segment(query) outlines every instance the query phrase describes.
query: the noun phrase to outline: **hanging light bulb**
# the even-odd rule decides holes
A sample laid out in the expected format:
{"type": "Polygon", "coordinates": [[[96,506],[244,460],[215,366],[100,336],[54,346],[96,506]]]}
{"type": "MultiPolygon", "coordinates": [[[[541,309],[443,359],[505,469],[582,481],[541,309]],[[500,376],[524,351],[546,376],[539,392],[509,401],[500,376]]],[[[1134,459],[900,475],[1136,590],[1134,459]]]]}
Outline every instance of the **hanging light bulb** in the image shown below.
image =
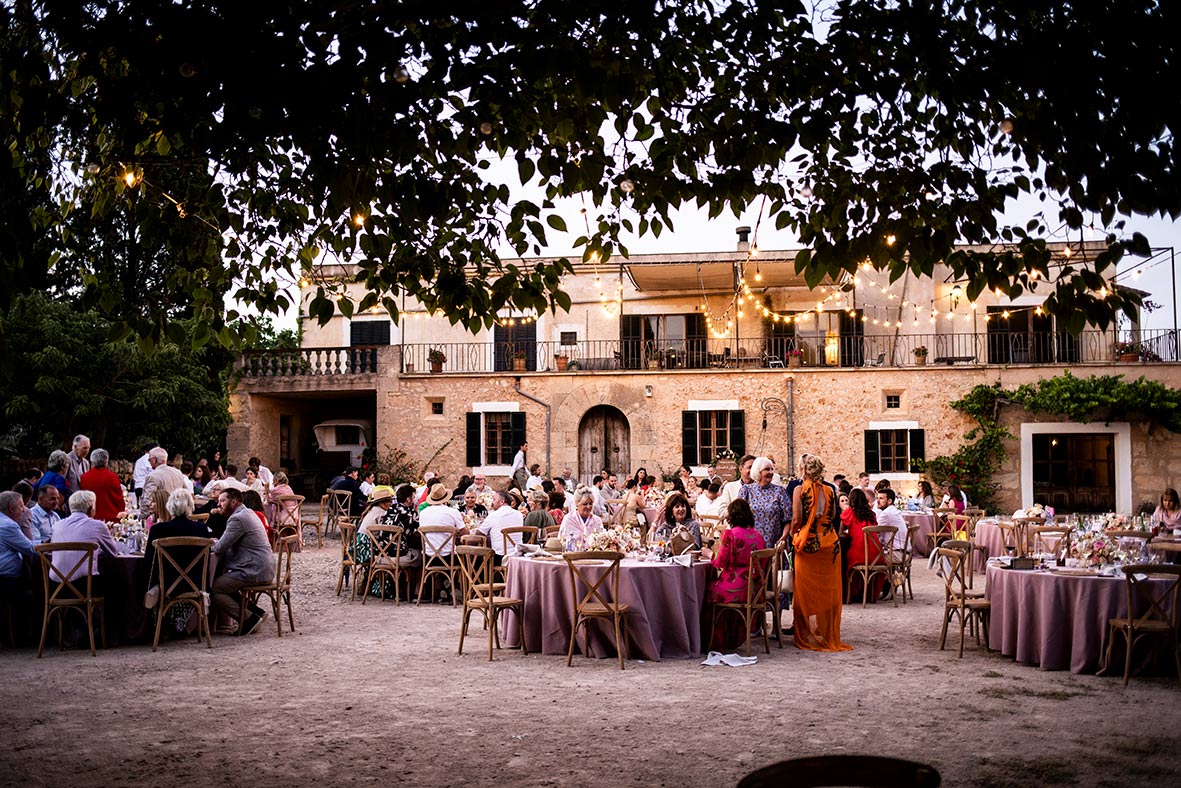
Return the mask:
{"type": "Polygon", "coordinates": [[[400,64],[394,68],[393,77],[396,83],[403,84],[410,80],[410,72],[402,65],[400,64]]]}
{"type": "Polygon", "coordinates": [[[128,169],[123,176],[123,180],[128,188],[134,188],[139,181],[139,176],[134,169],[128,169]]]}
{"type": "Polygon", "coordinates": [[[886,237],[886,244],[889,246],[893,246],[896,242],[896,235],[891,234],[886,237]]]}

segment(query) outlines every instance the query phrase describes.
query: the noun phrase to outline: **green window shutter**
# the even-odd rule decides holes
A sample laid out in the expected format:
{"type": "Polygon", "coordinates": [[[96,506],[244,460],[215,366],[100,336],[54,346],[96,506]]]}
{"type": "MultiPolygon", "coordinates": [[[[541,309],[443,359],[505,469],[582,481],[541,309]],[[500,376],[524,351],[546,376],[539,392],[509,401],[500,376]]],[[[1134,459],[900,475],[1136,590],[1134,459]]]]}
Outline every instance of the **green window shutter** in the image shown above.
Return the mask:
{"type": "Polygon", "coordinates": [[[510,423],[512,434],[511,456],[515,458],[517,452],[526,441],[526,414],[523,412],[515,412],[510,414],[510,423]]]}
{"type": "Polygon", "coordinates": [[[476,412],[466,413],[466,463],[470,468],[484,465],[482,454],[482,436],[481,431],[483,414],[476,412]]]}
{"type": "Polygon", "coordinates": [[[915,460],[925,460],[925,431],[921,429],[911,429],[909,432],[908,464],[912,467],[915,460]]]}
{"type": "Polygon", "coordinates": [[[880,439],[879,432],[875,430],[866,430],[864,434],[864,455],[865,463],[864,472],[872,474],[880,472],[880,439]]]}
{"type": "Polygon", "coordinates": [[[684,410],[682,414],[682,463],[691,466],[698,465],[698,415],[696,411],[684,410]]]}
{"type": "Polygon", "coordinates": [[[745,412],[742,410],[729,411],[729,432],[730,450],[739,458],[746,453],[745,442],[745,412]]]}

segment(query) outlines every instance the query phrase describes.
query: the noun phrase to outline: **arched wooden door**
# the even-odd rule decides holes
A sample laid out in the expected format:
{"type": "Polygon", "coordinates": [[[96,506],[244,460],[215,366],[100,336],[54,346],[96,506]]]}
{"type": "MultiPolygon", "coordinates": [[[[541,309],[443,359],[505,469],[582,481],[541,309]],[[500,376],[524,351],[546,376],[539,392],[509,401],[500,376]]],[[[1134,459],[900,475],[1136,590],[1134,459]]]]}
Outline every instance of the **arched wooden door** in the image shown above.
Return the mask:
{"type": "Polygon", "coordinates": [[[606,468],[623,478],[630,473],[630,427],[626,416],[617,408],[607,405],[599,405],[590,409],[584,414],[579,427],[579,461],[577,476],[580,482],[588,483],[595,474],[606,468]]]}

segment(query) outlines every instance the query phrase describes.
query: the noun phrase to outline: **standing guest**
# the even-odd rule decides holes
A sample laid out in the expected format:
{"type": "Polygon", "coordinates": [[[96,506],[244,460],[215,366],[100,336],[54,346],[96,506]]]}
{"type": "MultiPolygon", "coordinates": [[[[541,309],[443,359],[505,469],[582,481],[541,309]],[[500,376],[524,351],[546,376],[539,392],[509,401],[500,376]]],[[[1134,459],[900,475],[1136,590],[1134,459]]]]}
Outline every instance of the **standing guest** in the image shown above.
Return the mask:
{"type": "Polygon", "coordinates": [[[50,484],[37,490],[37,503],[28,510],[28,518],[31,531],[28,535],[31,541],[35,543],[46,543],[51,541],[54,527],[61,518],[58,512],[60,505],[60,494],[57,489],[50,484]]]}
{"type": "MultiPolygon", "coordinates": [[[[97,498],[93,492],[83,490],[72,495],[69,500],[70,515],[56,524],[53,534],[52,543],[83,542],[95,544],[101,553],[116,557],[120,554],[119,546],[104,523],[93,518],[97,498]]],[[[79,551],[55,551],[52,555],[52,564],[61,575],[56,575],[73,581],[85,575],[86,567],[85,561],[73,573],[69,573],[84,555],[79,551]]],[[[93,587],[95,596],[102,596],[102,587],[99,581],[99,565],[96,559],[91,572],[92,576],[96,582],[93,587]]]]}
{"type": "Polygon", "coordinates": [[[935,504],[931,482],[927,480],[920,480],[918,487],[919,491],[919,502],[920,506],[926,509],[933,509],[935,504]]]}
{"type": "Polygon", "coordinates": [[[262,465],[259,457],[251,457],[248,461],[248,467],[252,469],[260,480],[264,488],[273,484],[273,474],[270,469],[262,465]]]}
{"type": "Polygon", "coordinates": [[[556,525],[552,516],[546,509],[548,502],[548,495],[540,490],[531,490],[528,494],[529,512],[524,516],[523,525],[539,528],[538,533],[544,536],[545,530],[556,525]]]}
{"type": "Polygon", "coordinates": [[[226,479],[226,470],[222,461],[222,455],[220,450],[215,450],[208,460],[208,464],[211,475],[215,479],[226,479]]]}
{"type": "Polygon", "coordinates": [[[702,549],[702,536],[700,523],[690,514],[693,510],[686,497],[678,492],[673,492],[664,500],[663,519],[658,525],[654,537],[658,539],[668,541],[678,529],[684,528],[692,537],[695,549],[702,549]]]}
{"type": "Polygon", "coordinates": [[[794,576],[793,625],[796,646],[800,649],[818,651],[844,651],[853,648],[840,640],[840,624],[842,612],[842,586],[840,552],[837,529],[832,514],[837,504],[832,487],[823,483],[824,466],[820,458],[810,454],[802,470],[803,482],[793,493],[791,536],[795,553],[794,576]]]}
{"type": "Polygon", "coordinates": [[[81,490],[80,483],[81,476],[90,470],[91,464],[86,458],[90,451],[91,442],[87,436],[79,434],[74,438],[71,451],[67,456],[65,475],[68,490],[70,494],[81,490]]]}
{"type": "MultiPolygon", "coordinates": [[[[876,537],[872,535],[867,541],[864,537],[864,527],[878,525],[874,510],[870,506],[862,489],[853,489],[847,498],[849,506],[842,512],[841,522],[849,537],[849,547],[847,555],[847,565],[851,567],[860,564],[868,564],[877,561],[881,551],[881,546],[876,537]],[[868,553],[865,551],[868,540],[868,553]]],[[[862,592],[860,572],[847,572],[846,581],[847,597],[862,592]]],[[[867,597],[876,600],[882,592],[886,579],[882,574],[875,574],[867,597]]]]}
{"type": "Polygon", "coordinates": [[[152,466],[150,456],[151,451],[159,446],[155,442],[150,442],[144,445],[144,453],[135,463],[133,469],[133,488],[138,498],[142,498],[144,487],[147,477],[151,472],[154,466],[152,466]]]}
{"type": "Polygon", "coordinates": [[[512,504],[512,500],[507,491],[498,490],[493,493],[492,502],[492,509],[482,524],[478,527],[477,532],[483,535],[489,540],[489,544],[493,551],[495,565],[501,565],[505,556],[506,549],[503,531],[507,528],[523,526],[523,518],[521,514],[512,504]]]}
{"type": "Polygon", "coordinates": [[[43,474],[41,470],[37,468],[31,468],[23,475],[22,480],[28,483],[30,487],[35,488],[39,480],[43,474]]]}
{"type": "MultiPolygon", "coordinates": [[[[754,516],[755,526],[762,536],[766,544],[774,544],[780,540],[785,527],[792,519],[792,500],[783,486],[773,484],[774,465],[769,458],[759,457],[752,462],[750,470],[751,483],[742,486],[739,496],[749,503],[754,516]]],[[[831,508],[829,514],[831,520],[831,508]]]]}
{"type": "Polygon", "coordinates": [[[195,483],[193,478],[194,468],[193,463],[187,459],[181,462],[180,470],[185,479],[185,487],[191,494],[195,492],[195,483]]]}
{"type": "Polygon", "coordinates": [[[832,482],[839,490],[842,482],[846,481],[846,476],[843,474],[835,474],[832,479],[832,482]]]}
{"type": "Polygon", "coordinates": [[[375,486],[376,473],[372,470],[368,470],[359,475],[360,480],[359,489],[363,495],[369,498],[375,486]]]}
{"type": "Polygon", "coordinates": [[[590,490],[585,488],[580,490],[575,497],[574,510],[566,514],[560,525],[559,538],[565,544],[569,544],[572,540],[577,545],[585,545],[587,540],[593,533],[603,529],[602,520],[593,514],[594,497],[590,490]]]}
{"type": "Polygon", "coordinates": [[[868,501],[874,501],[875,491],[871,488],[870,481],[870,473],[862,471],[858,476],[857,487],[861,488],[866,497],[868,501]]]}
{"type": "Polygon", "coordinates": [[[12,491],[0,492],[0,598],[14,606],[11,610],[13,614],[24,607],[15,604],[28,590],[23,582],[23,561],[35,557],[34,545],[23,533],[19,524],[24,514],[25,506],[20,493],[12,491]]]}
{"type": "Polygon", "coordinates": [[[510,483],[514,485],[519,489],[523,491],[527,488],[528,476],[528,472],[526,468],[526,455],[528,446],[527,442],[521,444],[510,467],[509,474],[510,483]]]}
{"type": "MultiPolygon", "coordinates": [[[[772,481],[773,484],[782,486],[783,482],[782,477],[777,472],[773,472],[772,481]]],[[[768,453],[767,458],[772,463],[773,469],[777,464],[777,459],[772,455],[768,453]]]]}
{"type": "Polygon", "coordinates": [[[1179,501],[1178,492],[1172,487],[1165,489],[1160,498],[1159,503],[1152,515],[1161,530],[1167,531],[1181,528],[1181,505],[1179,501]]]}
{"type": "Polygon", "coordinates": [[[743,486],[752,483],[752,467],[756,457],[748,454],[741,457],[738,466],[740,477],[736,480],[724,484],[718,505],[719,510],[728,512],[728,507],[731,502],[739,498],[743,486]]]}
{"type": "Polygon", "coordinates": [[[57,488],[60,494],[63,507],[69,496],[68,489],[64,475],[67,463],[67,456],[65,452],[60,450],[56,450],[51,453],[47,462],[47,470],[40,478],[34,489],[35,493],[48,484],[57,488]]]}
{"type": "Polygon", "coordinates": [[[695,505],[695,510],[698,516],[708,515],[712,516],[719,514],[718,504],[718,500],[721,494],[722,485],[718,480],[704,482],[695,505]]]}
{"type": "MultiPolygon", "coordinates": [[[[745,601],[751,556],[752,552],[765,549],[766,545],[762,535],[755,527],[754,516],[747,501],[740,498],[731,503],[726,512],[730,527],[722,533],[717,553],[712,557],[712,565],[717,571],[717,578],[710,583],[707,596],[709,601],[715,603],[733,603],[745,601]]],[[[735,616],[724,616],[720,621],[725,625],[715,629],[710,649],[729,651],[745,640],[746,634],[737,623],[741,620],[735,616]]]]}
{"type": "Polygon", "coordinates": [[[565,486],[565,489],[572,492],[577,488],[577,483],[573,478],[573,473],[571,467],[564,467],[561,477],[565,486]]]}
{"type": "MultiPolygon", "coordinates": [[[[264,530],[257,516],[243,504],[243,493],[233,489],[221,491],[218,500],[218,511],[228,518],[224,534],[213,546],[212,551],[220,557],[224,572],[213,582],[211,599],[214,607],[226,616],[236,619],[239,615],[242,598],[241,589],[245,586],[271,582],[275,575],[275,559],[264,530]]],[[[251,604],[244,619],[239,622],[238,634],[252,634],[267,616],[264,609],[251,604]]]]}
{"type": "Polygon", "coordinates": [[[173,490],[183,488],[187,489],[186,478],[178,469],[168,464],[168,451],[157,445],[148,452],[149,463],[152,469],[144,481],[143,492],[139,499],[141,521],[145,521],[152,510],[154,492],[158,489],[170,494],[173,490]]]}
{"type": "Polygon", "coordinates": [[[838,492],[847,495],[854,489],[852,485],[848,479],[842,479],[837,485],[838,492]]]}

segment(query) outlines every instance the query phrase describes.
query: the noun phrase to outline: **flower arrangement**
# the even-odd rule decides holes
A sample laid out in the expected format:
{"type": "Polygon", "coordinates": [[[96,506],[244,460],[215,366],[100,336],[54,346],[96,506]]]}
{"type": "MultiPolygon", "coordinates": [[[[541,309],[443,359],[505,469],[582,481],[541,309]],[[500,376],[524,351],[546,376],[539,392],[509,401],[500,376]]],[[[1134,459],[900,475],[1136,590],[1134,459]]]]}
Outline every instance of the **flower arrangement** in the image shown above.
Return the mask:
{"type": "Polygon", "coordinates": [[[659,508],[663,503],[665,498],[665,493],[660,483],[653,483],[649,488],[645,495],[645,502],[651,507],[655,507],[659,508]]]}
{"type": "Polygon", "coordinates": [[[116,538],[125,538],[140,526],[140,522],[138,513],[131,511],[122,511],[117,516],[117,522],[113,524],[112,533],[116,538]]]}
{"type": "Polygon", "coordinates": [[[526,355],[524,348],[518,348],[513,350],[513,359],[524,359],[526,355]]]}
{"type": "Polygon", "coordinates": [[[626,553],[638,550],[641,545],[639,534],[632,530],[618,527],[596,531],[589,536],[587,542],[587,549],[591,551],[617,551],[626,553]]]}
{"type": "Polygon", "coordinates": [[[1126,555],[1119,550],[1115,540],[1110,539],[1103,532],[1088,532],[1078,538],[1071,546],[1071,557],[1077,559],[1082,567],[1095,567],[1122,562],[1126,555]]]}
{"type": "Polygon", "coordinates": [[[794,348],[787,351],[786,355],[789,357],[802,357],[803,351],[799,349],[794,349],[794,348]]]}
{"type": "Polygon", "coordinates": [[[1123,530],[1126,526],[1126,519],[1123,515],[1119,515],[1115,513],[1109,513],[1105,515],[1105,521],[1103,525],[1103,530],[1123,530]]]}
{"type": "Polygon", "coordinates": [[[446,362],[447,358],[441,349],[433,347],[429,349],[427,356],[428,363],[435,364],[441,364],[446,362]]]}
{"type": "Polygon", "coordinates": [[[925,345],[921,345],[914,348],[914,353],[915,357],[924,357],[928,356],[928,349],[925,345]]]}
{"type": "Polygon", "coordinates": [[[485,491],[477,495],[477,504],[484,506],[487,510],[491,511],[492,505],[494,501],[495,493],[490,489],[486,489],[485,491]]]}

